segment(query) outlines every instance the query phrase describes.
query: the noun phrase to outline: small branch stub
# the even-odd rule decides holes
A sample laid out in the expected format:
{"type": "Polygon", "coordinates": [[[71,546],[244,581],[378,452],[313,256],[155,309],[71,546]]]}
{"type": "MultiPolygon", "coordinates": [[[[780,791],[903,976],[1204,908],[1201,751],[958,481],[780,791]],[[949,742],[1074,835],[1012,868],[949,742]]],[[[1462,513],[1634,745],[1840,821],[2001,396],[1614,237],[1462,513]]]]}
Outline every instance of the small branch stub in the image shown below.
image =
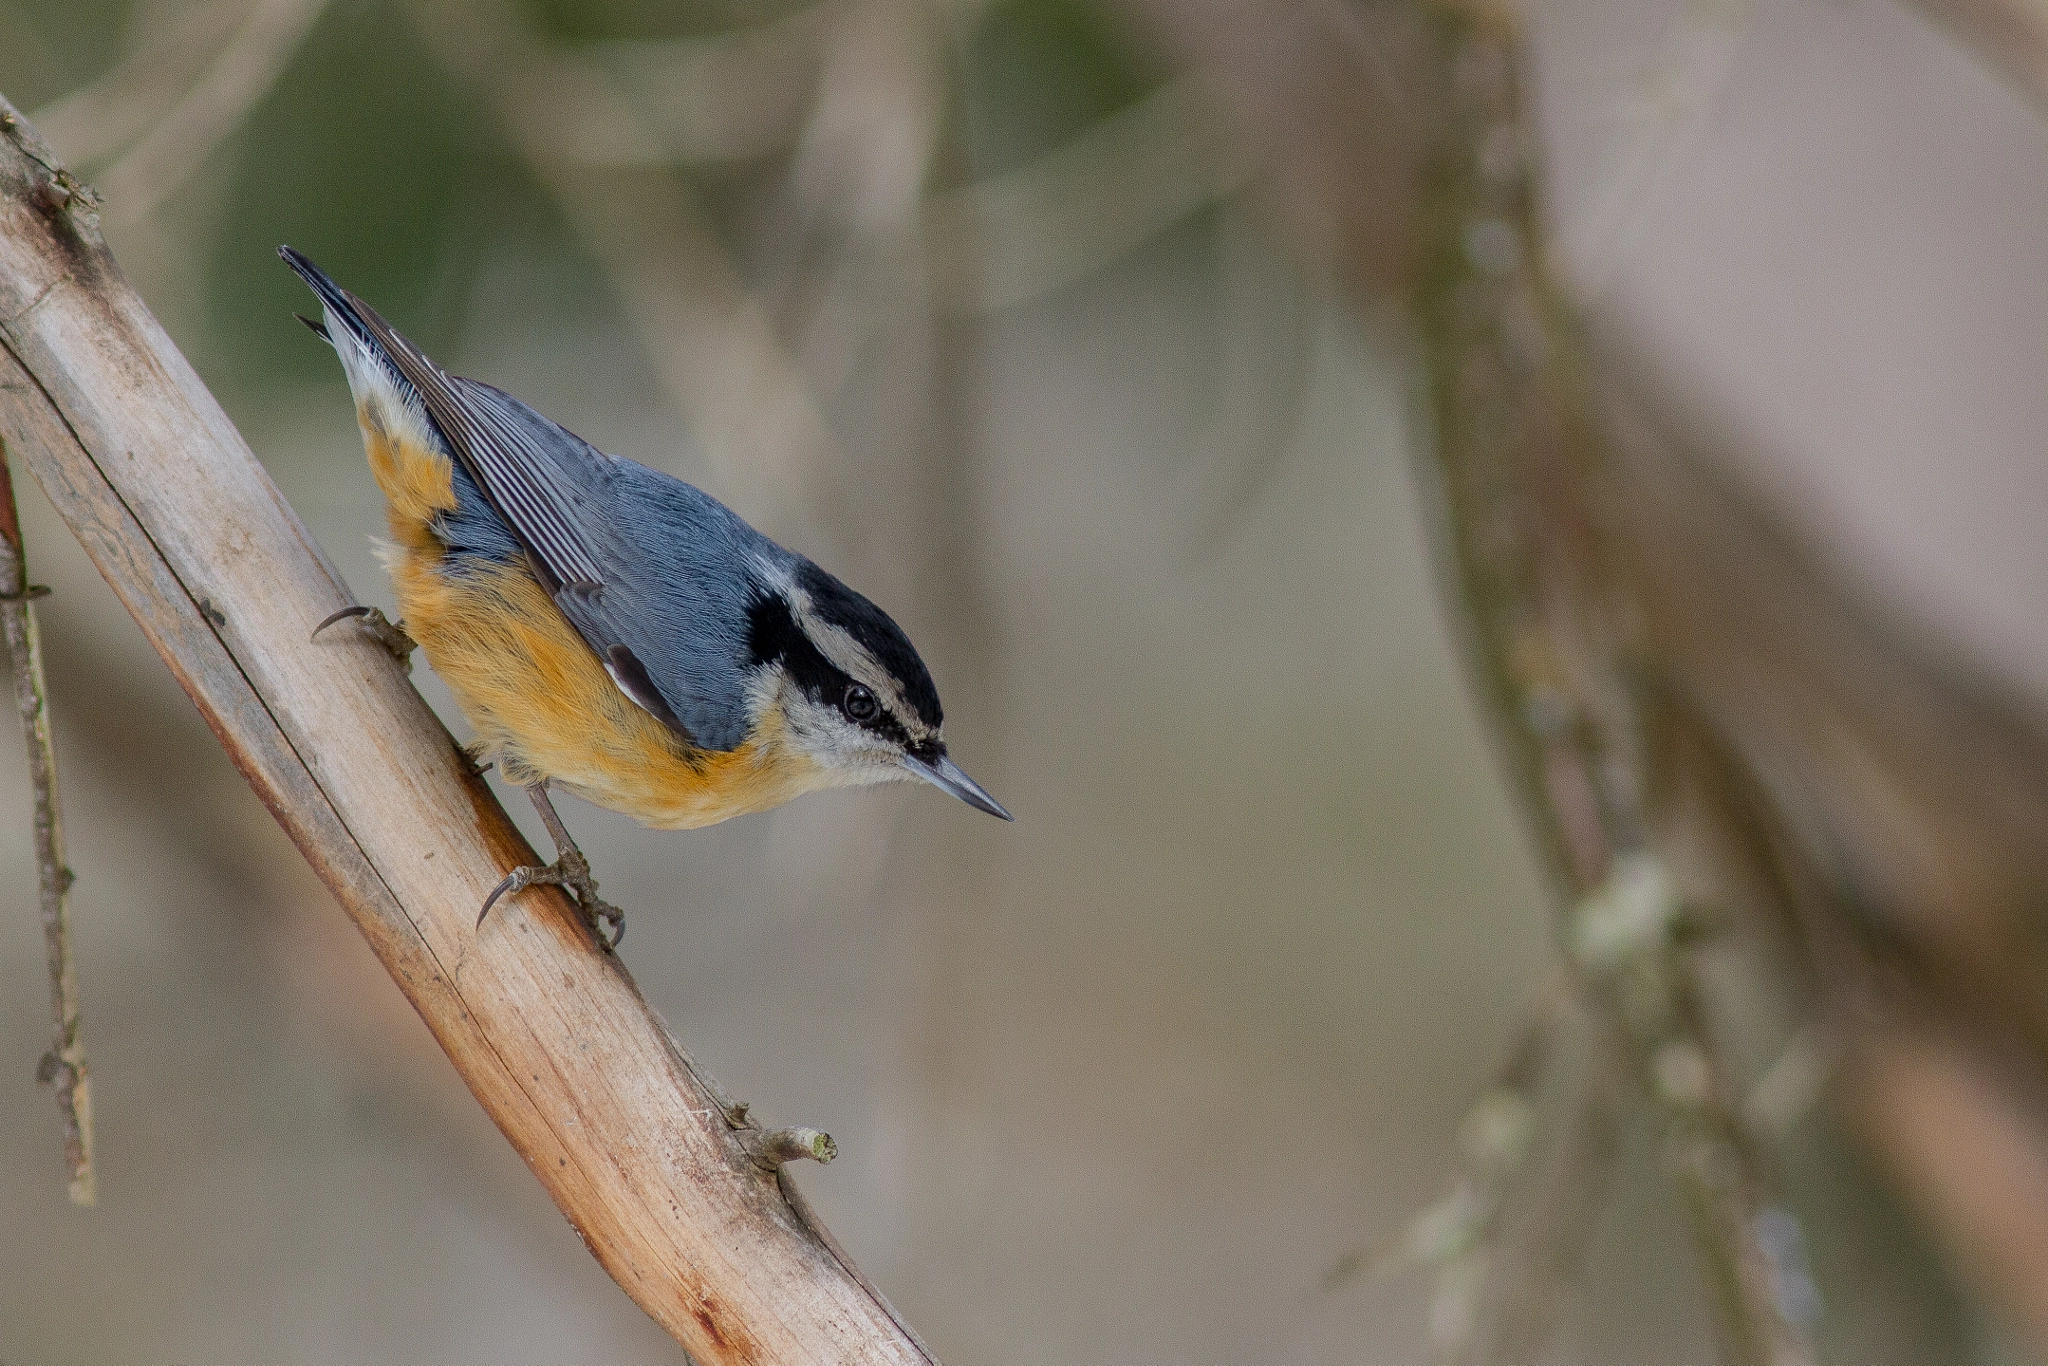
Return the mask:
{"type": "Polygon", "coordinates": [[[781,1128],[771,1131],[748,1130],[742,1133],[742,1138],[755,1164],[765,1170],[775,1171],[790,1161],[813,1160],[822,1164],[832,1162],[838,1154],[836,1142],[829,1133],[814,1128],[797,1126],[781,1128]]]}

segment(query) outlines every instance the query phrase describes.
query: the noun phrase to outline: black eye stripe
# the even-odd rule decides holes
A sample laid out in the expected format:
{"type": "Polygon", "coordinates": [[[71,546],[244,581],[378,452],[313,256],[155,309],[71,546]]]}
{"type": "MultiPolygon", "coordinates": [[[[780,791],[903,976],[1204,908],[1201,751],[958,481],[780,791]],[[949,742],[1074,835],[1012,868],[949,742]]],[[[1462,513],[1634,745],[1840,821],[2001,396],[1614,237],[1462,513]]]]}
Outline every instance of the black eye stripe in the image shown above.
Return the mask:
{"type": "Polygon", "coordinates": [[[780,596],[771,594],[756,601],[751,610],[749,649],[756,664],[780,662],[797,685],[809,696],[835,705],[851,679],[827,660],[797,626],[786,603],[780,596]]]}
{"type": "Polygon", "coordinates": [[[911,742],[908,733],[900,722],[886,710],[878,707],[876,713],[866,720],[855,722],[865,730],[888,740],[901,747],[908,748],[911,742]]]}
{"type": "Polygon", "coordinates": [[[809,697],[846,715],[855,725],[903,747],[911,743],[904,725],[875,699],[873,714],[861,719],[849,715],[844,704],[849,688],[860,686],[844,672],[829,662],[796,624],[785,599],[772,594],[755,601],[750,613],[749,650],[756,665],[779,661],[793,682],[809,697]]]}

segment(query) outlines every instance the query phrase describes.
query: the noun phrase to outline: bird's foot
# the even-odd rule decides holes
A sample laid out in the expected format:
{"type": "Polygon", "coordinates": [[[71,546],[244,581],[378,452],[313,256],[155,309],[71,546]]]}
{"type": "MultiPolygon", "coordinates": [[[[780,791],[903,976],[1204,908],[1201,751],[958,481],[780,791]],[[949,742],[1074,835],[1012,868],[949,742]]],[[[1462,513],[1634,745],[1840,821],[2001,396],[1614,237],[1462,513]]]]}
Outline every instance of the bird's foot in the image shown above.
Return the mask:
{"type": "Polygon", "coordinates": [[[623,911],[597,897],[597,885],[586,859],[554,809],[544,779],[527,785],[525,789],[545,824],[558,851],[557,861],[544,867],[522,867],[511,872],[486,899],[478,917],[479,929],[499,897],[540,883],[561,886],[575,902],[594,938],[608,952],[615,952],[624,935],[623,911]]]}
{"type": "Polygon", "coordinates": [[[317,639],[322,632],[339,621],[350,618],[360,618],[364,630],[381,644],[409,671],[411,667],[411,655],[418,648],[417,643],[404,628],[403,624],[390,621],[378,608],[359,605],[343,609],[327,617],[313,631],[312,638],[317,639]]]}
{"type": "Polygon", "coordinates": [[[580,850],[572,845],[561,852],[555,863],[540,867],[522,867],[514,870],[487,897],[480,911],[477,922],[479,929],[499,898],[536,885],[554,885],[562,887],[574,901],[597,942],[608,952],[615,952],[624,937],[624,911],[600,898],[587,860],[580,850]]]}

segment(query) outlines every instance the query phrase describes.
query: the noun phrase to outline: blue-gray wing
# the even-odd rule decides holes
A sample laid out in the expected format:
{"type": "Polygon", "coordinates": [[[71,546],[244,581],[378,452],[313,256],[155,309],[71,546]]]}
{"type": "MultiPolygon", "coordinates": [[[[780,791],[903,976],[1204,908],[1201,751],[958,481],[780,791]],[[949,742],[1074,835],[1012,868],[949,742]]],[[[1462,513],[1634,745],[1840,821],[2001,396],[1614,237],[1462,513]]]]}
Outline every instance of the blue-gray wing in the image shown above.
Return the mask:
{"type": "Polygon", "coordinates": [[[603,585],[603,571],[587,525],[591,514],[589,482],[608,458],[496,387],[446,375],[448,421],[436,420],[466,454],[465,462],[487,495],[545,571],[544,580],[552,591],[586,591],[603,585]]]}
{"type": "Polygon", "coordinates": [[[549,584],[554,601],[627,696],[696,747],[723,752],[738,747],[746,739],[747,630],[754,562],[786,554],[709,496],[677,479],[604,453],[500,389],[472,380],[448,377],[458,412],[488,424],[491,453],[516,478],[521,501],[493,499],[555,583],[549,584]],[[564,544],[576,548],[580,561],[562,555],[564,544]]]}
{"type": "Polygon", "coordinates": [[[525,544],[550,592],[600,583],[600,570],[590,538],[578,521],[573,484],[563,482],[560,453],[548,449],[553,433],[570,434],[541,418],[547,430],[536,427],[532,410],[493,387],[451,376],[359,299],[336,287],[362,331],[418,395],[428,416],[490,502],[525,544]]]}

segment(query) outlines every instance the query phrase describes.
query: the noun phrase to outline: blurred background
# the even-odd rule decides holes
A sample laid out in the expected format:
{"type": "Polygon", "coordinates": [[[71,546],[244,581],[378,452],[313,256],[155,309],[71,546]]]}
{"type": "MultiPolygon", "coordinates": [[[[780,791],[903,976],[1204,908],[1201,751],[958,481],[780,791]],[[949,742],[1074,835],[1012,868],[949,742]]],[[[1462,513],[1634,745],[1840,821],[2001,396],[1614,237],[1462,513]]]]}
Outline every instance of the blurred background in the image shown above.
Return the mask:
{"type": "MultiPolygon", "coordinates": [[[[885,604],[919,643],[945,696],[954,754],[1020,817],[1004,826],[921,788],[824,795],[696,834],[657,833],[574,801],[562,809],[631,925],[624,961],[698,1061],[771,1121],[829,1128],[843,1156],[799,1179],[841,1242],[946,1361],[1415,1363],[1443,1349],[1442,1293],[1426,1269],[1327,1283],[1342,1257],[1392,1236],[1456,1177],[1459,1132],[1552,972],[1553,895],[1500,764],[1438,575],[1415,347],[1358,227],[1407,192],[1375,181],[1344,99],[1402,77],[1381,8],[1017,0],[139,0],[0,0],[0,89],[100,191],[109,244],[363,601],[392,606],[373,548],[383,524],[336,361],[290,317],[308,301],[273,249],[299,246],[451,368],[505,385],[596,444],[694,481],[885,604]]],[[[680,1356],[588,1257],[27,481],[23,509],[50,661],[100,1150],[100,1207],[67,1205],[55,1113],[31,1079],[48,1031],[23,761],[1,742],[0,1120],[0,1360],[652,1362],[680,1356]]],[[[1915,9],[1841,0],[1535,0],[1526,75],[1554,268],[1604,354],[1648,375],[1722,489],[1764,519],[1847,621],[1998,702],[2029,734],[2048,680],[2048,136],[2029,96],[1915,9]]],[[[1802,1231],[1822,1355],[1859,1363],[2033,1360],[1979,1268],[1825,1103],[1825,1065],[1776,1115],[1767,1164],[1802,1231]]],[[[1647,1125],[1622,1123],[1545,1360],[1697,1364],[1717,1350],[1693,1252],[1647,1125]]],[[[1764,937],[1729,957],[1722,1029],[1761,1077],[1811,1006],[1764,937]]],[[[459,735],[465,726],[423,662],[414,677],[459,735]]]]}

